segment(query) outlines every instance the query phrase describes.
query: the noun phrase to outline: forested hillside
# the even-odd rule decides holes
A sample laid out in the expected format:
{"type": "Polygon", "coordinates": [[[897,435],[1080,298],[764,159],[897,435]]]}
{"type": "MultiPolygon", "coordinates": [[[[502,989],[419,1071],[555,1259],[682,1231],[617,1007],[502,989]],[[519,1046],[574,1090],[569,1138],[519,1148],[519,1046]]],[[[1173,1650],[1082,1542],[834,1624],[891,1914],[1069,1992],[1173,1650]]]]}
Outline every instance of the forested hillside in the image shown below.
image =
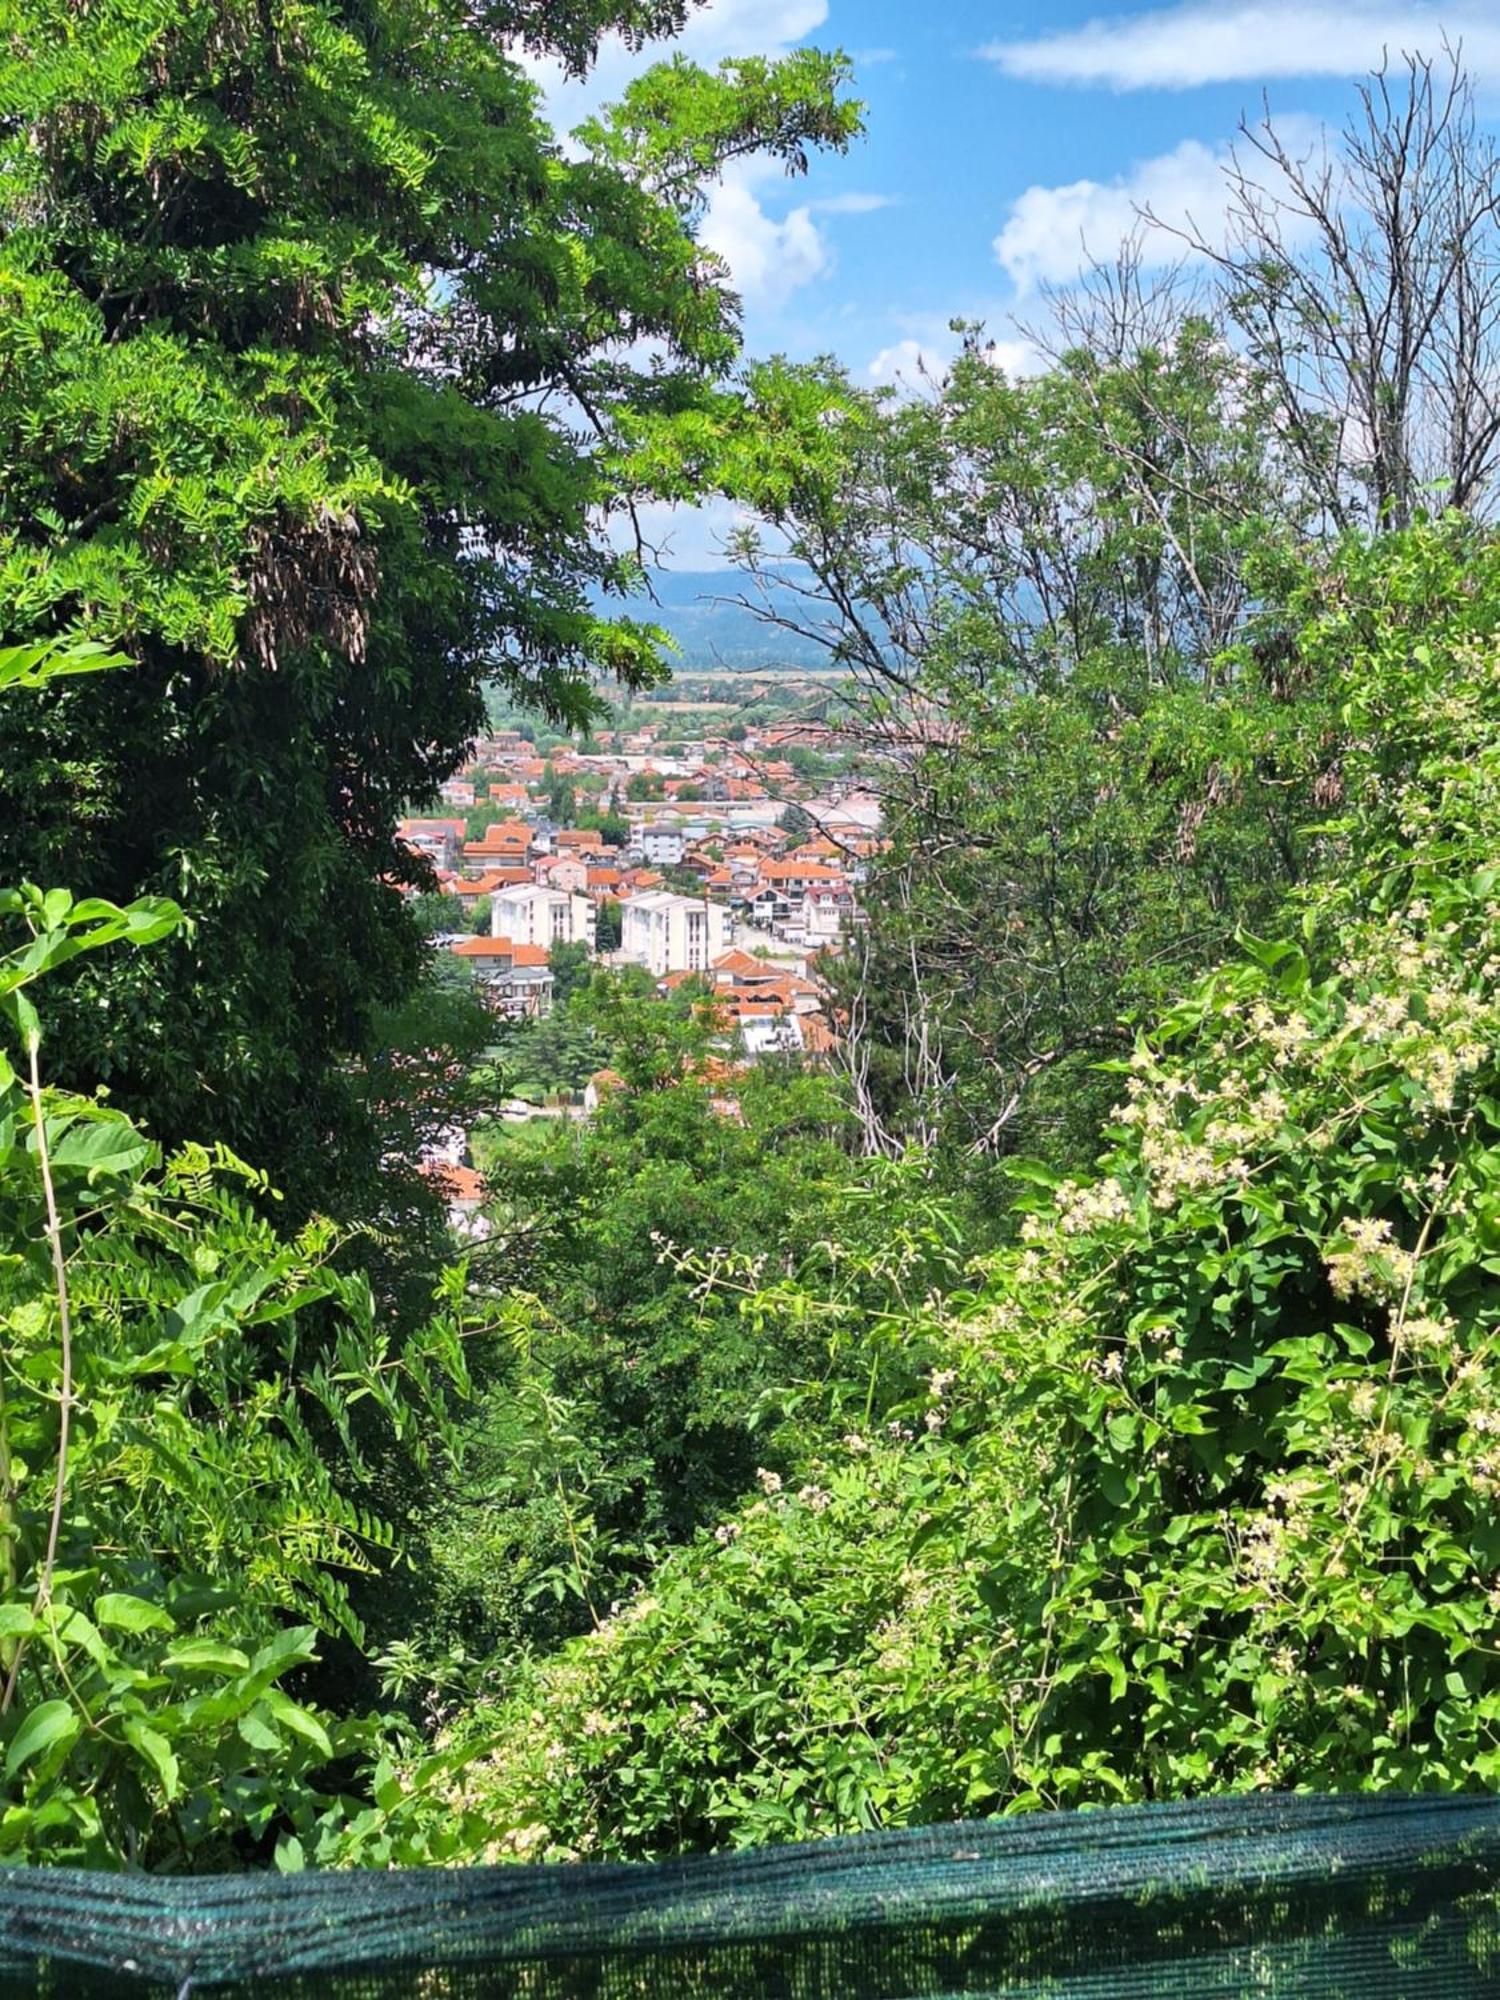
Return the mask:
{"type": "Polygon", "coordinates": [[[1161,272],[1130,251],[1051,299],[1026,373],[972,323],[942,373],[892,391],[837,363],[745,356],[731,272],[702,238],[713,189],[747,158],[797,174],[861,132],[843,56],[672,58],[679,0],[18,2],[0,40],[0,1346],[0,1860],[178,1871],[652,1856],[1023,1811],[1248,1790],[1490,1790],[1500,1766],[1500,550],[1496,159],[1458,66],[1411,62],[1377,78],[1317,166],[1260,127],[1253,143],[1279,194],[1230,172],[1227,236],[1161,272]],[[760,608],[765,666],[828,658],[830,691],[739,715],[716,688],[664,732],[650,717],[672,646],[645,593],[643,509],[712,498],[738,509],[733,589],[760,608]],[[665,55],[571,136],[548,125],[539,65],[584,76],[608,36],[665,55]]]}

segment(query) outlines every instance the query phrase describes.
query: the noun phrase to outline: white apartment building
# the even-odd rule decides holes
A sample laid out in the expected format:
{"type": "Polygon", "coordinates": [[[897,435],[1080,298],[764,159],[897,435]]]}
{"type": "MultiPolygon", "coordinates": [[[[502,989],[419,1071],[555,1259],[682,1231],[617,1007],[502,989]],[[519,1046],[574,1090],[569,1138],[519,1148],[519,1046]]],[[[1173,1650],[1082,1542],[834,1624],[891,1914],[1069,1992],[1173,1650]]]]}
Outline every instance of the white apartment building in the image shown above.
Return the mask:
{"type": "Polygon", "coordinates": [[[495,894],[491,900],[493,936],[513,942],[536,945],[547,951],[555,943],[585,944],[592,950],[595,940],[595,909],[585,895],[534,885],[510,887],[495,894]]]}
{"type": "Polygon", "coordinates": [[[622,903],[622,957],[645,966],[658,978],[677,971],[706,972],[713,960],[725,950],[727,939],[727,913],[721,904],[658,890],[627,897],[622,903]]]}
{"type": "Polygon", "coordinates": [[[644,860],[653,867],[676,866],[682,862],[686,845],[684,835],[679,827],[658,825],[644,828],[639,833],[638,843],[644,860]]]}

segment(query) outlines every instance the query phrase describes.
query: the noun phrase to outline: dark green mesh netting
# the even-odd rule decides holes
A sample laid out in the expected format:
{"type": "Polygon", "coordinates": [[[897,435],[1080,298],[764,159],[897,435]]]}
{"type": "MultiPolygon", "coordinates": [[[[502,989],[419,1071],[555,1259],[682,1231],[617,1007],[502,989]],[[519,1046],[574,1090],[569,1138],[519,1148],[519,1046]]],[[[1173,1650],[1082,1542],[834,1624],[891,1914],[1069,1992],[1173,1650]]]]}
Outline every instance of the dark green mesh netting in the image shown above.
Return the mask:
{"type": "Polygon", "coordinates": [[[528,2000],[685,2000],[698,1994],[800,2000],[992,1995],[1134,2000],[1134,1996],[1265,1995],[1384,2000],[1391,1996],[1500,1996],[1500,1806],[1485,1799],[1250,1798],[891,1833],[641,1868],[609,1866],[167,1880],[22,1870],[0,1873],[0,1996],[330,1996],[335,2000],[475,2000],[475,1996],[523,1996],[528,2000]]]}

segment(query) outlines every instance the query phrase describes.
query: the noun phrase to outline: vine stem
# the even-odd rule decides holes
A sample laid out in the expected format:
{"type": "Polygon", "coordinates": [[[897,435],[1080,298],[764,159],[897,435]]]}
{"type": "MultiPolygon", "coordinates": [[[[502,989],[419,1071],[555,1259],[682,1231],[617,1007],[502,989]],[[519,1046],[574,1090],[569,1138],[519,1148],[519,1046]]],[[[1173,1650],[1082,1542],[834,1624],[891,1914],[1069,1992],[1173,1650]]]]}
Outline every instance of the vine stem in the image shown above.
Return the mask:
{"type": "MultiPolygon", "coordinates": [[[[61,1381],[58,1446],[49,1531],[36,1594],[36,1609],[41,1610],[49,1603],[62,1523],[68,1464],[73,1387],[71,1306],[60,1219],[45,1128],[45,1113],[40,1076],[38,1038],[33,1034],[27,1037],[28,1083],[46,1211],[46,1230],[50,1248],[59,1313],[61,1356],[61,1381]]],[[[0,1701],[0,1714],[9,1711],[26,1645],[24,1639],[18,1644],[0,1701]]]]}

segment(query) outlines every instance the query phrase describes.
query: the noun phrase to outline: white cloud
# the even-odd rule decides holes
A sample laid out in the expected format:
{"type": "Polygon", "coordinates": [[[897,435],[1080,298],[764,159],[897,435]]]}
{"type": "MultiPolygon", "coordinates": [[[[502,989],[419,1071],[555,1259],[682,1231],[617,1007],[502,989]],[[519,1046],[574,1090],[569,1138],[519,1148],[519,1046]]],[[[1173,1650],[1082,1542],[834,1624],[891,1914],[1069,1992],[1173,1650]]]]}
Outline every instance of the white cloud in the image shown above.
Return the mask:
{"type": "Polygon", "coordinates": [[[776,162],[753,158],[734,163],[711,190],[698,234],[703,244],[726,262],[735,288],[749,307],[775,309],[797,290],[830,272],[834,261],[832,245],[818,218],[872,214],[891,205],[891,197],[855,192],[801,202],[779,218],[769,212],[761,191],[788,179],[776,162]]]}
{"type": "MultiPolygon", "coordinates": [[[[1077,277],[1093,258],[1107,262],[1123,242],[1141,228],[1140,211],[1148,207],[1165,222],[1182,225],[1189,221],[1210,232],[1223,217],[1226,203],[1222,154],[1190,139],[1165,155],[1138,164],[1130,173],[1103,183],[1086,179],[1056,187],[1029,187],[1014,203],[994,245],[996,256],[1020,292],[1028,292],[1041,282],[1066,283],[1077,277]]],[[[1169,239],[1160,246],[1163,262],[1179,247],[1169,239]]]]}
{"type": "MultiPolygon", "coordinates": [[[[708,67],[731,57],[782,55],[827,22],[829,0],[712,0],[691,14],[682,35],[633,52],[617,37],[607,37],[592,71],[584,78],[569,78],[555,61],[517,57],[544,94],[546,114],[556,130],[565,135],[616,98],[652,63],[680,53],[708,67]]],[[[710,197],[700,234],[705,245],[723,258],[748,306],[776,308],[793,292],[831,270],[833,251],[818,216],[861,215],[887,205],[887,197],[853,193],[802,203],[778,219],[768,211],[760,190],[783,175],[773,162],[747,161],[732,167],[710,197]]]]}
{"type": "MultiPolygon", "coordinates": [[[[1014,202],[993,246],[998,260],[1022,294],[1043,283],[1068,284],[1093,262],[1109,263],[1128,239],[1137,238],[1144,264],[1168,264],[1190,253],[1181,231],[1214,243],[1222,240],[1232,197],[1224,171],[1231,148],[1214,149],[1189,139],[1168,153],[1138,163],[1107,183],[1084,179],[1063,186],[1031,186],[1014,202]],[[1160,227],[1144,220],[1147,211],[1160,227]]],[[[1275,121],[1278,136],[1296,156],[1325,143],[1322,128],[1310,118],[1290,114],[1275,121]]],[[[1257,178],[1268,183],[1270,169],[1256,159],[1257,178]]],[[[1287,217],[1288,235],[1295,233],[1294,219],[1287,217]]]]}
{"type": "Polygon", "coordinates": [[[735,164],[712,191],[699,231],[700,241],[727,263],[734,287],[751,307],[776,307],[797,289],[825,274],[832,267],[832,250],[826,235],[818,226],[811,203],[800,204],[781,219],[773,218],[762,204],[757,187],[778,171],[771,163],[752,161],[735,164]]]}
{"type": "Polygon", "coordinates": [[[919,385],[925,377],[940,379],[952,357],[951,349],[946,351],[915,339],[905,339],[881,349],[868,364],[865,373],[869,382],[876,387],[910,388],[919,385]]]}
{"type": "Polygon", "coordinates": [[[1352,77],[1378,66],[1385,54],[1439,53],[1444,40],[1462,44],[1465,63],[1476,75],[1500,76],[1500,26],[1492,5],[1463,0],[1456,6],[1404,5],[1397,0],[1230,0],[1230,5],[1190,0],[1183,4],[1115,18],[1098,18],[1080,27],[1032,39],[991,43],[981,52],[1011,77],[1038,82],[1130,89],[1187,89],[1211,83],[1319,76],[1352,77]]]}
{"type": "Polygon", "coordinates": [[[863,215],[877,212],[895,205],[894,197],[871,193],[850,192],[814,200],[807,204],[811,213],[830,215],[863,215]]]}

